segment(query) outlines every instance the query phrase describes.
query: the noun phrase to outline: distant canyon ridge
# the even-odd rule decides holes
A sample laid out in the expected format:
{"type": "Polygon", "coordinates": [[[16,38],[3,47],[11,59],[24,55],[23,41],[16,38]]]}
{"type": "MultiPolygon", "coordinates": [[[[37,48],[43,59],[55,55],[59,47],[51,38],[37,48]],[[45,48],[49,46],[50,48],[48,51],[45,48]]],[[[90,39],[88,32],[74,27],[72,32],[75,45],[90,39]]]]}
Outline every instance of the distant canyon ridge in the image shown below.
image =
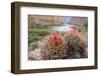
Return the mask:
{"type": "Polygon", "coordinates": [[[57,16],[43,15],[28,15],[28,25],[37,24],[45,25],[56,24],[61,24],[65,23],[73,25],[87,25],[88,21],[88,18],[86,17],[70,16],[57,16]]]}

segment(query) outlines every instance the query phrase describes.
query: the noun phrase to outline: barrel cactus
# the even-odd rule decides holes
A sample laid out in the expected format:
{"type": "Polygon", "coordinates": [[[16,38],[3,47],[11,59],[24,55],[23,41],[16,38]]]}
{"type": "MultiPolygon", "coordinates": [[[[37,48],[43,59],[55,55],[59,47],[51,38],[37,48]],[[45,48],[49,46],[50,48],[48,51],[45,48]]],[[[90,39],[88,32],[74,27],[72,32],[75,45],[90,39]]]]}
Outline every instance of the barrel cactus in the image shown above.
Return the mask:
{"type": "Polygon", "coordinates": [[[73,33],[68,33],[68,32],[63,34],[63,37],[62,34],[55,32],[57,33],[53,33],[51,36],[50,34],[46,40],[45,38],[45,43],[44,41],[41,47],[41,54],[43,58],[43,60],[59,59],[63,59],[76,58],[83,58],[87,57],[87,52],[85,42],[81,37],[81,36],[76,35],[73,33]]]}

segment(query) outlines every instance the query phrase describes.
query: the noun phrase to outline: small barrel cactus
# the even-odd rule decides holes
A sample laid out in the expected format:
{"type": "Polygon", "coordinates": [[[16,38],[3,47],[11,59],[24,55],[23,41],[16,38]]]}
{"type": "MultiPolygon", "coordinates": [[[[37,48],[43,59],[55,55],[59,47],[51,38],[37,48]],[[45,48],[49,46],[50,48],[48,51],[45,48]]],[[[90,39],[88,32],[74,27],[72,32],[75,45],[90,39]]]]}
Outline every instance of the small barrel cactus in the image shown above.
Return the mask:
{"type": "Polygon", "coordinates": [[[57,32],[54,33],[50,35],[49,35],[47,40],[44,41],[47,41],[43,44],[45,44],[42,48],[41,46],[42,49],[41,50],[43,58],[44,59],[48,60],[49,59],[62,59],[67,58],[67,53],[66,55],[67,52],[64,46],[63,40],[61,34],[57,32]]]}
{"type": "Polygon", "coordinates": [[[81,36],[76,35],[73,33],[67,33],[65,34],[64,34],[63,38],[65,42],[65,46],[66,44],[68,48],[66,49],[67,51],[68,58],[83,58],[87,57],[87,52],[86,47],[85,43],[86,44],[84,40],[83,41],[83,37],[82,39],[81,36]]]}

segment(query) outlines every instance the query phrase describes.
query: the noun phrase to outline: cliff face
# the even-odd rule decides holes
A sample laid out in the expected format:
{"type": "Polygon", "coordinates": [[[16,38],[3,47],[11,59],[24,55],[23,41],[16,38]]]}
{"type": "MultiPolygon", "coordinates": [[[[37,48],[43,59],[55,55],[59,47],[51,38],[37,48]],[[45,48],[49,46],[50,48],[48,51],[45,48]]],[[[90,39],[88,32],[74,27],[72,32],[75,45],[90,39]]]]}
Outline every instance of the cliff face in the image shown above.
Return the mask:
{"type": "Polygon", "coordinates": [[[86,25],[88,21],[88,18],[86,17],[80,17],[66,16],[57,16],[43,15],[28,15],[28,21],[29,25],[36,24],[46,25],[53,24],[62,24],[67,23],[73,25],[86,25]]]}
{"type": "Polygon", "coordinates": [[[77,25],[86,25],[88,22],[88,18],[86,17],[72,17],[68,23],[68,24],[77,25]]]}
{"type": "Polygon", "coordinates": [[[60,24],[64,23],[64,18],[61,16],[51,16],[47,15],[49,16],[43,15],[29,15],[28,17],[29,25],[34,24],[48,25],[51,24],[60,24]]]}

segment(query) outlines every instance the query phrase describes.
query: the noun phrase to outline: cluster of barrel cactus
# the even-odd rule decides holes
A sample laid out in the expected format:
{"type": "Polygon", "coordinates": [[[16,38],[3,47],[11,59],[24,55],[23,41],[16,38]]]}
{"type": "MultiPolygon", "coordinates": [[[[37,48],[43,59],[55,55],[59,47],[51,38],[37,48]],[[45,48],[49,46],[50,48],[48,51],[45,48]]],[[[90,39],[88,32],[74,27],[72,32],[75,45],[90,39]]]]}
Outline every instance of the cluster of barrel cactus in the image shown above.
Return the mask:
{"type": "Polygon", "coordinates": [[[41,56],[43,60],[47,60],[58,59],[64,59],[79,58],[86,58],[87,56],[87,52],[86,47],[88,47],[84,44],[86,44],[84,39],[79,35],[74,34],[76,33],[68,32],[63,33],[55,32],[53,33],[52,34],[47,36],[47,37],[42,40],[42,44],[40,46],[41,52],[41,56]]]}

